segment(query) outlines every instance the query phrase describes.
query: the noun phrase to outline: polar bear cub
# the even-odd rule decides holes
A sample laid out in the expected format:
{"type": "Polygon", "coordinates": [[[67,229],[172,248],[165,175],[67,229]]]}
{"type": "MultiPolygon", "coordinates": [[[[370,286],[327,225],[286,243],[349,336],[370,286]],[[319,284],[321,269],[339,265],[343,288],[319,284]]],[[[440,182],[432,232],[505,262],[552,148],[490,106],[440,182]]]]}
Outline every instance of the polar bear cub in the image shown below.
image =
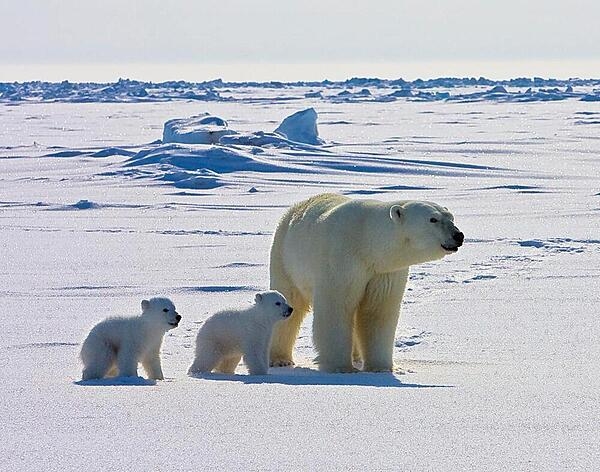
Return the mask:
{"type": "Polygon", "coordinates": [[[80,353],[80,357],[84,365],[82,376],[82,380],[99,379],[104,377],[117,375],[122,377],[137,376],[137,364],[141,362],[149,378],[163,380],[163,375],[160,358],[160,350],[164,335],[167,331],[178,326],[181,319],[172,301],[167,298],[150,298],[141,302],[142,314],[134,317],[113,317],[105,319],[93,327],[84,342],[80,353]]]}
{"type": "Polygon", "coordinates": [[[196,342],[195,360],[189,369],[188,374],[205,373],[215,371],[223,373],[234,373],[235,369],[243,356],[250,375],[267,375],[269,364],[269,353],[273,328],[276,323],[287,318],[292,314],[293,308],[289,306],[285,297],[275,290],[255,294],[255,304],[245,310],[228,310],[219,312],[208,318],[199,331],[196,342]]]}

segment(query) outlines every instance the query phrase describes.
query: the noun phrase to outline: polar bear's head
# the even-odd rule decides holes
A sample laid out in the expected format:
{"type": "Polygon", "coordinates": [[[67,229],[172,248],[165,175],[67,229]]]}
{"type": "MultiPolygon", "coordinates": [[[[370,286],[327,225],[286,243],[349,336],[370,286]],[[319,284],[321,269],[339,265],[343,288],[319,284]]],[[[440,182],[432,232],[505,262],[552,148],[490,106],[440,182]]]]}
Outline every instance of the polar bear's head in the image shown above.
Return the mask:
{"type": "Polygon", "coordinates": [[[149,300],[143,300],[141,304],[142,308],[142,316],[155,322],[166,330],[169,330],[177,327],[182,317],[177,312],[173,303],[169,298],[157,297],[149,300]]]}
{"type": "Polygon", "coordinates": [[[407,201],[391,205],[389,212],[390,217],[400,234],[400,241],[404,246],[404,255],[410,252],[411,264],[435,260],[457,251],[464,241],[464,234],[455,226],[453,215],[445,208],[435,203],[423,201],[407,201]]]}
{"type": "Polygon", "coordinates": [[[265,292],[257,293],[255,297],[255,302],[257,307],[260,307],[260,311],[276,321],[287,318],[292,314],[293,309],[282,294],[277,291],[267,291],[265,292]]]}

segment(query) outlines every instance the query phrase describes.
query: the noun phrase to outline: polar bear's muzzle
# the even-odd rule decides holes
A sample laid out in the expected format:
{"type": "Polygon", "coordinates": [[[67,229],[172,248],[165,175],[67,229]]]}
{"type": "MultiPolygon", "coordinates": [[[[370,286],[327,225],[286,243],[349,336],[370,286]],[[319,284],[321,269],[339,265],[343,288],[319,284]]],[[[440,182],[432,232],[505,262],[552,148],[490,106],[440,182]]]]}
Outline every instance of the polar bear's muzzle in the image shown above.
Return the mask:
{"type": "Polygon", "coordinates": [[[287,318],[290,317],[293,311],[293,308],[290,306],[289,305],[287,309],[283,314],[283,318],[287,318]]]}
{"type": "Polygon", "coordinates": [[[169,322],[168,324],[173,327],[177,327],[182,317],[180,316],[182,315],[177,314],[175,318],[177,320],[173,322],[169,322]]]}
{"type": "Polygon", "coordinates": [[[452,234],[452,243],[441,244],[441,247],[446,251],[450,253],[457,252],[459,247],[463,245],[464,239],[464,234],[457,230],[452,234]]]}

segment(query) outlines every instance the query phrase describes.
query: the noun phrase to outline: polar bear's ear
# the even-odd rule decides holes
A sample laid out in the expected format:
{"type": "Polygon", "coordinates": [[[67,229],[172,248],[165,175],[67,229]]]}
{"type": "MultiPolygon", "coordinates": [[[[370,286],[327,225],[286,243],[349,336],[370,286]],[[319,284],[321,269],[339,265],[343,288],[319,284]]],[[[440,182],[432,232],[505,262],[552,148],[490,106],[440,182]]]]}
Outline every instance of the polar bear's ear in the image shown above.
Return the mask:
{"type": "Polygon", "coordinates": [[[397,204],[393,205],[390,209],[390,218],[394,221],[398,221],[398,222],[402,221],[403,217],[404,210],[402,206],[397,204]]]}
{"type": "Polygon", "coordinates": [[[143,313],[144,312],[147,311],[150,305],[150,302],[147,300],[142,300],[141,304],[143,313]]]}
{"type": "Polygon", "coordinates": [[[256,303],[260,303],[261,302],[263,297],[261,293],[257,293],[255,297],[255,301],[256,303]]]}

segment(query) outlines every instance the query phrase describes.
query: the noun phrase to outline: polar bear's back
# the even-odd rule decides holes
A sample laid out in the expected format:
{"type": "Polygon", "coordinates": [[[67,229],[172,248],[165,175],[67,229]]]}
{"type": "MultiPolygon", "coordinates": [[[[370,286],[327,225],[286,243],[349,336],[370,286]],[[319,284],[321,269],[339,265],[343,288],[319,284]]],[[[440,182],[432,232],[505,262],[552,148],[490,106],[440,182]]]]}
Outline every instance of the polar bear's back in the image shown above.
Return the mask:
{"type": "Polygon", "coordinates": [[[110,345],[117,351],[121,345],[131,342],[131,339],[136,337],[138,331],[139,317],[110,317],[96,324],[90,331],[83,345],[83,349],[92,344],[98,342],[110,345]]]}
{"type": "Polygon", "coordinates": [[[365,260],[371,260],[370,252],[379,246],[379,233],[375,228],[391,223],[389,216],[390,203],[363,199],[357,200],[336,194],[320,194],[292,206],[283,217],[275,233],[271,253],[271,264],[272,270],[282,269],[300,290],[306,294],[311,293],[315,282],[315,273],[320,272],[324,261],[339,260],[349,257],[365,260]]]}
{"type": "Polygon", "coordinates": [[[308,222],[315,222],[319,221],[329,212],[333,209],[349,201],[349,198],[338,194],[328,193],[320,194],[298,203],[290,208],[284,217],[282,224],[287,221],[287,225],[292,226],[308,222]]]}
{"type": "Polygon", "coordinates": [[[252,321],[247,310],[240,310],[228,309],[216,313],[206,320],[199,330],[197,337],[197,345],[208,342],[213,343],[221,347],[225,350],[238,350],[249,329],[251,329],[252,321]]]}
{"type": "MultiPolygon", "coordinates": [[[[286,238],[298,236],[309,243],[319,241],[313,236],[321,237],[328,242],[337,239],[336,244],[348,242],[341,237],[348,236],[357,237],[364,226],[374,222],[379,225],[389,219],[389,208],[393,203],[374,200],[361,199],[357,200],[336,194],[327,193],[314,196],[291,207],[283,217],[279,224],[274,238],[275,242],[283,239],[285,245],[286,238]]],[[[294,247],[298,246],[297,242],[293,242],[294,247]]]]}
{"type": "Polygon", "coordinates": [[[129,328],[132,323],[132,318],[120,317],[111,317],[100,322],[93,327],[83,342],[80,353],[80,357],[85,364],[93,361],[101,353],[111,356],[115,356],[120,349],[132,341],[132,330],[129,328]]]}

